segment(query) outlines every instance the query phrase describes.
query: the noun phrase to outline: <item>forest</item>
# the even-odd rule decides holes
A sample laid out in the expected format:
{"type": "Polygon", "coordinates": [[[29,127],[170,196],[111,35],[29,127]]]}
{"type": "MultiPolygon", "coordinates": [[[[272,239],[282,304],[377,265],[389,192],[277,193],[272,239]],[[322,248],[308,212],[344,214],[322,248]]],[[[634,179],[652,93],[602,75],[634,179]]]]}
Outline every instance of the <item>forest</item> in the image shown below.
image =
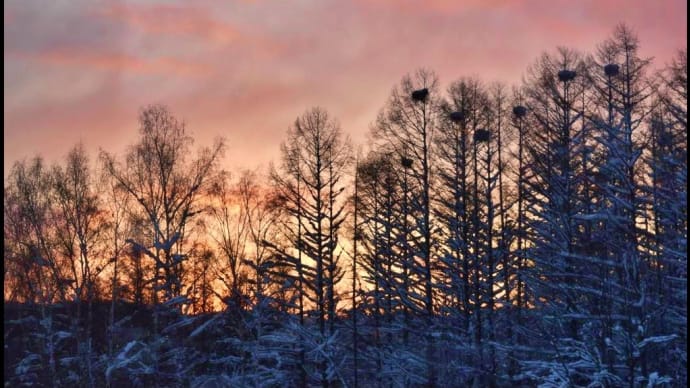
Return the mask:
{"type": "Polygon", "coordinates": [[[92,159],[82,143],[74,146],[61,161],[49,166],[40,155],[14,163],[4,183],[4,386],[89,387],[683,387],[687,375],[687,48],[679,49],[675,58],[654,68],[653,58],[641,58],[636,32],[620,24],[588,54],[560,46],[539,56],[525,71],[521,85],[511,86],[463,76],[443,86],[432,69],[419,69],[401,77],[371,123],[369,145],[354,146],[336,118],[323,107],[307,108],[288,128],[280,149],[281,158],[265,170],[230,171],[222,164],[228,142],[241,145],[242,139],[219,138],[212,144],[197,148],[183,120],[163,105],[148,105],[139,111],[139,136],[120,156],[100,148],[92,159]]]}

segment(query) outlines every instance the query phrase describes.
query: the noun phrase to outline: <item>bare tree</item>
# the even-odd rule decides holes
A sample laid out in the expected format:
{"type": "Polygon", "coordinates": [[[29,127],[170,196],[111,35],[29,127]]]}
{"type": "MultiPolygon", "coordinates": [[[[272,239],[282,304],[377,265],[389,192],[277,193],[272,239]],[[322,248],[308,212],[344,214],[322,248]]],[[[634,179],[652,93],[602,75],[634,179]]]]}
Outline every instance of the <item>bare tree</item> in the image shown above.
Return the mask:
{"type": "Polygon", "coordinates": [[[114,346],[116,307],[117,303],[124,295],[122,284],[122,262],[125,255],[125,241],[129,224],[128,210],[130,198],[128,194],[121,185],[106,172],[101,171],[100,178],[100,184],[102,185],[104,194],[103,201],[104,208],[107,213],[104,224],[105,232],[105,239],[108,246],[107,253],[110,262],[112,262],[110,283],[111,293],[108,340],[108,353],[109,357],[114,357],[114,346]]]}
{"type": "Polygon", "coordinates": [[[208,182],[212,181],[215,169],[224,149],[224,141],[219,138],[212,147],[201,149],[197,157],[190,160],[189,155],[193,140],[187,133],[185,125],[174,117],[165,106],[153,105],[142,110],[139,118],[141,139],[127,151],[124,163],[119,163],[112,154],[101,152],[106,169],[122,186],[129,194],[145,215],[151,236],[151,241],[142,241],[136,235],[129,241],[144,248],[143,252],[155,261],[156,269],[154,289],[164,289],[164,302],[182,295],[182,286],[183,264],[186,258],[185,243],[188,224],[199,212],[199,196],[208,182]]]}
{"type": "Polygon", "coordinates": [[[222,300],[234,309],[242,307],[244,300],[241,290],[244,277],[242,273],[242,263],[245,259],[247,246],[249,242],[248,215],[242,205],[238,188],[233,187],[228,174],[224,174],[221,179],[217,180],[209,190],[214,201],[210,208],[211,220],[212,225],[208,229],[208,234],[213,241],[222,260],[218,262],[215,270],[216,276],[227,290],[227,296],[221,295],[222,300]]]}
{"type": "Polygon", "coordinates": [[[15,285],[16,297],[38,305],[41,324],[36,336],[39,341],[39,348],[35,352],[27,352],[26,359],[34,358],[40,360],[40,367],[47,376],[47,380],[55,387],[63,381],[58,375],[59,365],[58,355],[60,335],[56,327],[58,322],[53,311],[53,302],[68,302],[68,283],[62,263],[56,253],[56,244],[52,228],[51,205],[52,205],[50,176],[41,157],[37,157],[29,161],[16,162],[12,167],[8,181],[5,187],[4,208],[5,214],[5,231],[9,230],[13,233],[5,235],[5,242],[13,247],[13,254],[6,258],[6,263],[19,278],[27,282],[20,287],[15,285]],[[7,240],[16,237],[15,241],[7,240]]]}
{"type": "Polygon", "coordinates": [[[83,377],[89,386],[95,386],[92,363],[92,341],[93,301],[96,296],[97,279],[109,262],[103,259],[104,214],[99,194],[96,190],[94,179],[86,152],[82,144],[78,144],[68,154],[65,167],[55,165],[52,171],[52,184],[56,201],[53,211],[55,222],[55,232],[58,243],[57,250],[63,256],[69,275],[69,285],[75,296],[76,311],[73,317],[73,328],[77,342],[77,351],[83,362],[83,377]],[[87,302],[87,315],[83,334],[81,329],[82,313],[82,301],[87,302]]]}

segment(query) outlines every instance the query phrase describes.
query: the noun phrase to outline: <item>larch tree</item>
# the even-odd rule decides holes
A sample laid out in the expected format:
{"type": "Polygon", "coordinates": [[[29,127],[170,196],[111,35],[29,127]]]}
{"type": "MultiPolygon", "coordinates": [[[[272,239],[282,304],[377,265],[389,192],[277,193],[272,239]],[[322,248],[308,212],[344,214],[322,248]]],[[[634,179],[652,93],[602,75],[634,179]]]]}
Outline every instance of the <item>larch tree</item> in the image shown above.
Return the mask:
{"type": "MultiPolygon", "coordinates": [[[[280,254],[278,258],[292,270],[290,276],[291,284],[297,283],[302,319],[307,301],[313,304],[314,317],[318,325],[320,336],[325,339],[333,334],[337,310],[338,294],[336,287],[345,274],[340,262],[342,250],[338,242],[341,234],[341,227],[345,219],[344,184],[343,179],[351,159],[349,141],[343,135],[339,125],[324,109],[316,107],[308,110],[288,129],[288,139],[282,146],[283,159],[282,173],[274,170],[272,174],[274,184],[282,202],[297,224],[287,221],[291,252],[269,241],[269,245],[280,254]]],[[[319,374],[318,380],[322,386],[328,386],[333,378],[327,375],[327,360],[317,354],[319,374]]]]}
{"type": "Polygon", "coordinates": [[[666,306],[660,305],[654,290],[656,267],[653,244],[647,243],[655,232],[644,226],[655,223],[653,212],[647,210],[654,207],[654,187],[658,187],[661,169],[666,169],[662,160],[651,164],[651,180],[645,172],[644,154],[650,148],[648,139],[652,138],[651,153],[658,155],[660,146],[668,139],[652,109],[653,83],[647,74],[652,59],[642,58],[639,53],[639,40],[631,29],[623,24],[615,28],[612,37],[602,43],[593,59],[594,66],[590,72],[595,94],[599,97],[597,114],[592,116],[592,122],[600,133],[596,140],[602,152],[597,188],[600,192],[602,204],[598,218],[601,224],[599,229],[604,255],[608,265],[605,281],[610,294],[603,300],[608,310],[603,339],[599,340],[606,347],[602,352],[605,362],[617,381],[630,386],[666,378],[675,372],[668,369],[652,356],[658,349],[679,339],[672,329],[663,324],[666,306]]]}
{"type": "Polygon", "coordinates": [[[650,132],[651,150],[646,159],[652,183],[648,190],[653,216],[652,246],[653,258],[650,263],[651,269],[649,276],[653,276],[651,291],[658,299],[657,303],[664,308],[659,309],[660,315],[656,317],[655,325],[659,331],[676,335],[676,339],[659,361],[659,367],[665,367],[664,372],[678,381],[687,380],[687,368],[680,364],[687,359],[687,130],[687,50],[681,50],[661,74],[661,86],[658,91],[659,106],[652,119],[650,132]]]}
{"type": "Polygon", "coordinates": [[[471,224],[470,215],[472,190],[470,190],[471,152],[470,118],[479,108],[474,86],[479,81],[472,79],[465,79],[454,82],[448,89],[448,102],[441,107],[443,114],[438,135],[435,139],[438,168],[437,218],[444,224],[444,241],[440,255],[440,266],[444,275],[444,283],[438,285],[443,293],[454,295],[449,302],[459,314],[460,324],[457,329],[462,329],[464,336],[469,333],[471,314],[470,265],[472,261],[470,253],[470,232],[471,224]]]}
{"type": "Polygon", "coordinates": [[[549,349],[538,357],[547,357],[551,363],[526,365],[540,365],[545,368],[538,371],[542,378],[551,375],[572,383],[579,383],[589,374],[598,372],[586,368],[598,368],[596,364],[580,363],[580,346],[587,346],[580,335],[581,329],[591,322],[587,301],[596,296],[598,290],[587,285],[591,264],[581,258],[578,218],[582,210],[579,185],[582,172],[578,167],[581,153],[582,112],[576,105],[587,86],[584,75],[585,64],[581,55],[571,49],[559,48],[555,54],[545,54],[529,69],[525,93],[525,104],[530,113],[526,118],[528,134],[522,137],[526,167],[520,178],[525,186],[520,199],[525,208],[523,231],[527,245],[525,263],[521,268],[525,276],[525,289],[520,297],[531,295],[530,302],[548,318],[542,322],[523,322],[531,328],[525,332],[542,341],[532,344],[549,349]]]}
{"type": "MultiPolygon", "coordinates": [[[[370,324],[360,324],[360,333],[365,331],[372,337],[373,357],[372,363],[378,371],[383,369],[382,338],[384,322],[382,318],[386,319],[386,330],[390,332],[394,329],[389,327],[393,317],[393,305],[397,298],[397,287],[404,287],[392,270],[394,257],[395,235],[394,231],[398,226],[397,209],[393,204],[398,202],[398,188],[390,154],[372,151],[357,166],[357,209],[358,223],[356,231],[359,236],[357,240],[359,249],[358,264],[364,279],[369,286],[364,292],[359,308],[370,317],[370,324]]],[[[381,385],[382,376],[378,373],[374,378],[381,385]]]]}
{"type": "Polygon", "coordinates": [[[479,80],[472,78],[462,78],[449,85],[447,99],[440,107],[439,129],[434,139],[436,159],[437,181],[435,199],[437,203],[434,212],[442,227],[444,240],[439,249],[440,266],[443,281],[438,284],[441,293],[451,296],[447,306],[459,322],[456,329],[459,337],[455,344],[462,347],[464,343],[472,343],[471,349],[457,349],[473,368],[482,368],[481,333],[482,302],[485,296],[485,272],[482,267],[487,261],[480,257],[480,250],[486,253],[486,232],[486,225],[479,222],[480,201],[484,202],[486,196],[479,193],[480,178],[479,173],[480,165],[477,158],[477,147],[484,147],[488,138],[475,142],[475,133],[480,132],[486,136],[490,110],[488,94],[479,80]]]}
{"type": "MultiPolygon", "coordinates": [[[[410,289],[399,295],[402,303],[416,314],[426,317],[427,324],[432,325],[434,313],[434,305],[432,256],[435,243],[432,241],[431,212],[432,158],[433,138],[437,123],[438,80],[436,74],[429,70],[421,69],[410,75],[406,75],[392,91],[387,103],[380,112],[371,132],[381,145],[392,150],[395,159],[400,160],[403,176],[405,205],[410,209],[404,213],[402,239],[405,246],[403,264],[410,275],[405,277],[410,289]]],[[[433,335],[428,331],[424,333],[427,343],[427,378],[429,386],[436,386],[433,335]]]]}

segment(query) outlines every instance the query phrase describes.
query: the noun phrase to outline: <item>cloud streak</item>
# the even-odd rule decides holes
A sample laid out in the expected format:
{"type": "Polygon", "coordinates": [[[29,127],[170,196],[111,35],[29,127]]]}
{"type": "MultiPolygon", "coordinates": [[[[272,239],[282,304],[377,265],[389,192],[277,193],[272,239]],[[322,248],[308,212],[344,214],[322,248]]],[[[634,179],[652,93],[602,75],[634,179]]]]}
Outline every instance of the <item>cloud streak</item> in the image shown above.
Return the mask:
{"type": "Polygon", "coordinates": [[[128,72],[146,74],[152,74],[159,73],[175,75],[194,75],[199,76],[208,71],[207,67],[201,64],[182,61],[169,57],[148,59],[128,54],[115,52],[111,53],[99,53],[69,49],[56,49],[34,53],[8,53],[10,58],[14,57],[20,60],[30,60],[37,61],[47,66],[67,66],[80,68],[86,71],[93,69],[121,72],[128,72]]]}
{"type": "Polygon", "coordinates": [[[180,38],[192,37],[200,40],[223,44],[229,43],[242,37],[240,31],[229,23],[220,22],[212,17],[207,11],[190,6],[177,6],[164,4],[154,5],[125,5],[118,3],[104,9],[95,11],[95,15],[121,22],[130,27],[142,30],[147,34],[158,35],[165,35],[180,38]]]}

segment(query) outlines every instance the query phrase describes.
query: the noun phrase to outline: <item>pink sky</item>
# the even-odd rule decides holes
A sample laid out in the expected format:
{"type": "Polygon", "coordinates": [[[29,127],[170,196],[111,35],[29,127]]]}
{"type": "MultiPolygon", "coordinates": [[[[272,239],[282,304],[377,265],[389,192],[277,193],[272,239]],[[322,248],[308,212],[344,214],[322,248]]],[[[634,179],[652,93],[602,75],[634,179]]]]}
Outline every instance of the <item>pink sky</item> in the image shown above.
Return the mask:
{"type": "Polygon", "coordinates": [[[215,136],[226,136],[229,146],[224,166],[230,169],[253,168],[279,158],[279,146],[290,123],[306,109],[319,104],[337,118],[356,144],[364,144],[370,123],[401,76],[422,66],[437,71],[443,88],[460,76],[479,76],[482,80],[518,84],[526,68],[542,52],[565,46],[589,52],[610,35],[617,23],[624,22],[637,31],[643,56],[655,56],[654,68],[664,67],[678,49],[687,47],[687,2],[679,0],[551,0],[393,0],[193,1],[65,1],[13,0],[4,2],[4,176],[14,161],[40,154],[50,162],[59,160],[81,139],[94,157],[100,147],[119,154],[137,137],[137,110],[150,103],[163,103],[187,123],[198,145],[208,145],[215,136]]]}

